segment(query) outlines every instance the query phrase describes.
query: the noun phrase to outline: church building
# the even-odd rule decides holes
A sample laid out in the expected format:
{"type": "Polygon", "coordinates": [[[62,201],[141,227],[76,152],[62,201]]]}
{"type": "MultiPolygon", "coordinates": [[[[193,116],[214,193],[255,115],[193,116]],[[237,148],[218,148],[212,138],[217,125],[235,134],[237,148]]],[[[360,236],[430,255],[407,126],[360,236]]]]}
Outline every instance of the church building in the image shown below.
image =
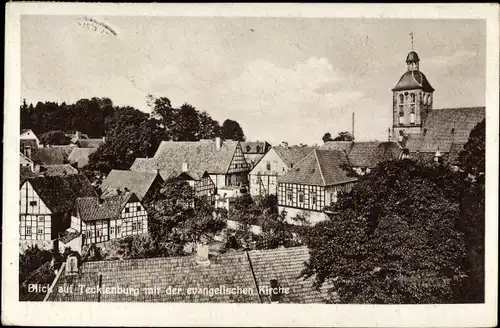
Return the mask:
{"type": "Polygon", "coordinates": [[[420,68],[420,60],[418,54],[412,50],[407,56],[406,60],[407,70],[393,89],[393,115],[392,136],[403,148],[403,157],[408,157],[426,161],[436,161],[445,162],[453,165],[457,163],[459,154],[467,140],[472,129],[485,118],[485,107],[459,108],[433,109],[434,89],[420,68]]]}

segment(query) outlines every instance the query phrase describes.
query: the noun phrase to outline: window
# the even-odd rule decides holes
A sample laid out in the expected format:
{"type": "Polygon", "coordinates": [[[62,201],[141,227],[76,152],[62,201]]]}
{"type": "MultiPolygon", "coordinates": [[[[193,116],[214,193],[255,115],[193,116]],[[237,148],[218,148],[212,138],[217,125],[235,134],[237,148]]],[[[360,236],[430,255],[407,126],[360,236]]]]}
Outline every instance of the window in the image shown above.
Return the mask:
{"type": "Polygon", "coordinates": [[[125,213],[129,213],[130,212],[130,208],[128,207],[125,208],[125,213]]]}
{"type": "Polygon", "coordinates": [[[30,201],[29,204],[31,206],[36,206],[37,205],[37,201],[30,201]]]}
{"type": "Polygon", "coordinates": [[[134,222],[132,224],[132,230],[134,233],[137,229],[137,224],[138,223],[134,222]]]}
{"type": "Polygon", "coordinates": [[[114,235],[115,229],[114,227],[110,227],[110,235],[114,235]]]}
{"type": "Polygon", "coordinates": [[[337,202],[338,198],[338,192],[337,190],[335,191],[331,194],[331,202],[332,204],[337,202]]]}
{"type": "Polygon", "coordinates": [[[119,235],[121,234],[121,226],[117,226],[116,229],[116,234],[119,235]]]}
{"type": "Polygon", "coordinates": [[[415,124],[415,113],[412,111],[410,114],[410,124],[415,124]]]}
{"type": "Polygon", "coordinates": [[[261,147],[260,146],[256,146],[256,152],[259,153],[261,152],[261,147]]]}
{"type": "Polygon", "coordinates": [[[26,226],[26,227],[25,231],[27,236],[31,236],[32,234],[32,227],[30,226],[26,226]]]}
{"type": "Polygon", "coordinates": [[[96,236],[99,237],[103,236],[103,231],[100,229],[96,231],[96,236]]]}
{"type": "Polygon", "coordinates": [[[136,210],[138,211],[138,212],[142,210],[141,206],[137,206],[136,210]]]}
{"type": "Polygon", "coordinates": [[[287,199],[290,201],[292,201],[293,197],[293,189],[291,188],[287,188],[287,199]]]}
{"type": "Polygon", "coordinates": [[[45,217],[43,216],[38,216],[38,222],[40,222],[44,223],[45,219],[45,217]]]}
{"type": "Polygon", "coordinates": [[[302,203],[304,202],[304,193],[303,191],[299,191],[298,194],[299,202],[302,203]]]}
{"type": "Polygon", "coordinates": [[[266,164],[266,168],[269,172],[271,169],[271,163],[268,161],[266,164]]]}
{"type": "Polygon", "coordinates": [[[411,103],[415,103],[415,100],[416,98],[414,93],[411,93],[410,96],[410,101],[411,103]]]}
{"type": "Polygon", "coordinates": [[[38,227],[37,230],[37,234],[39,235],[43,235],[44,233],[44,231],[43,227],[38,227]]]}
{"type": "Polygon", "coordinates": [[[138,231],[142,231],[142,222],[138,222],[137,225],[138,231]]]}
{"type": "Polygon", "coordinates": [[[312,205],[316,205],[317,200],[317,196],[316,193],[313,193],[311,196],[311,201],[312,205]]]}
{"type": "Polygon", "coordinates": [[[401,94],[399,96],[399,102],[400,104],[404,104],[404,96],[405,95],[401,94]]]}
{"type": "Polygon", "coordinates": [[[249,152],[251,151],[251,148],[248,144],[246,147],[246,151],[249,152]]]}

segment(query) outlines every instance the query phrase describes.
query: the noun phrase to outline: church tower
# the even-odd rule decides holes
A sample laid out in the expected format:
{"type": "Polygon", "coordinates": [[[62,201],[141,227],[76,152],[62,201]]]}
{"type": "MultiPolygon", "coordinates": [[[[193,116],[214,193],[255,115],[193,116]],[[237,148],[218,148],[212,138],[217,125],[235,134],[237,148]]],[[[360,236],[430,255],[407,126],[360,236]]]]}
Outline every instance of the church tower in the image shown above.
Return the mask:
{"type": "Polygon", "coordinates": [[[420,71],[419,64],[420,60],[417,53],[412,50],[407,56],[406,60],[407,70],[402,76],[396,86],[392,89],[393,95],[393,139],[402,142],[410,135],[420,134],[423,122],[424,122],[428,113],[432,110],[433,98],[433,94],[434,90],[428,81],[425,75],[420,71]]]}

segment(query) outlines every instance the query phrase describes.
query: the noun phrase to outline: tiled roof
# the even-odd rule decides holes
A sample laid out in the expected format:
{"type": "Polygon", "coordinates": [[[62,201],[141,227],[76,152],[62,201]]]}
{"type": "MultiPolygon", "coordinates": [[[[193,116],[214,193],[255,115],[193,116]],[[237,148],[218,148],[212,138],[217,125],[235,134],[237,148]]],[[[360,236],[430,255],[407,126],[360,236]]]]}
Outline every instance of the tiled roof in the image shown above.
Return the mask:
{"type": "Polygon", "coordinates": [[[78,174],[73,175],[29,178],[28,180],[48,208],[54,213],[69,211],[73,209],[77,197],[97,197],[97,193],[91,185],[89,180],[84,175],[78,174]]]}
{"type": "Polygon", "coordinates": [[[20,185],[22,185],[26,180],[40,176],[39,174],[32,172],[30,168],[25,166],[20,166],[20,185]]]}
{"type": "Polygon", "coordinates": [[[307,247],[296,247],[286,249],[265,250],[246,252],[233,252],[210,256],[210,265],[204,265],[196,263],[194,256],[87,262],[83,262],[78,276],[66,276],[64,271],[55,285],[54,292],[49,296],[48,301],[73,301],[96,302],[98,298],[97,294],[75,292],[62,294],[57,293],[58,286],[66,285],[96,287],[101,273],[103,286],[141,289],[138,294],[108,293],[101,295],[101,302],[181,302],[200,303],[204,302],[223,303],[269,303],[269,298],[265,295],[258,296],[259,287],[264,288],[270,286],[270,279],[277,279],[280,286],[289,289],[289,294],[282,294],[281,303],[324,303],[324,289],[319,292],[312,287],[313,277],[305,280],[299,275],[309,257],[307,247]],[[221,293],[210,295],[200,293],[188,294],[186,289],[195,287],[206,288],[223,288],[227,290],[231,288],[246,288],[249,293],[221,293]],[[142,289],[156,287],[160,287],[160,292],[148,295],[142,289]],[[165,293],[168,287],[183,289],[179,294],[165,293]]]}
{"type": "Polygon", "coordinates": [[[268,142],[264,141],[248,141],[246,142],[242,142],[240,143],[244,154],[264,154],[269,150],[271,146],[268,142]]]}
{"type": "MultiPolygon", "coordinates": [[[[108,175],[103,181],[100,187],[103,193],[104,197],[108,189],[119,189],[124,190],[126,188],[131,192],[137,195],[139,199],[143,199],[157,177],[157,173],[131,171],[119,170],[112,170],[108,175]]],[[[158,177],[160,183],[163,181],[159,175],[158,177]]]]}
{"type": "Polygon", "coordinates": [[[342,150],[346,153],[351,165],[355,167],[373,167],[382,162],[399,158],[402,148],[397,142],[387,142],[373,141],[369,142],[331,141],[325,143],[320,149],[324,149],[342,150]]]}
{"type": "Polygon", "coordinates": [[[395,87],[391,90],[394,91],[409,90],[416,89],[420,89],[426,92],[433,92],[434,88],[431,86],[426,77],[422,72],[418,71],[406,71],[402,76],[395,87]]]}
{"type": "Polygon", "coordinates": [[[102,139],[80,139],[75,143],[81,148],[98,148],[105,143],[102,139]]]}
{"type": "Polygon", "coordinates": [[[282,159],[287,166],[288,167],[295,164],[300,161],[309,154],[316,148],[312,147],[308,147],[294,146],[289,147],[277,146],[272,147],[282,159]]]}
{"type": "Polygon", "coordinates": [[[127,192],[119,195],[106,197],[107,198],[89,197],[80,197],[76,199],[76,208],[80,218],[83,221],[91,221],[109,219],[120,217],[121,212],[125,206],[130,201],[138,201],[137,197],[132,193],[127,192]]]}
{"type": "Polygon", "coordinates": [[[227,140],[223,141],[220,149],[216,149],[215,142],[210,140],[203,140],[198,142],[180,141],[162,141],[153,158],[149,159],[137,158],[132,165],[130,170],[144,172],[156,172],[160,169],[160,173],[165,180],[170,177],[179,175],[182,171],[182,167],[183,163],[188,163],[188,170],[194,172],[200,176],[206,171],[210,174],[226,174],[238,145],[238,141],[231,141],[227,140]]]}
{"type": "Polygon", "coordinates": [[[60,147],[48,147],[32,149],[32,160],[37,163],[43,165],[47,165],[66,164],[68,157],[70,153],[74,147],[70,146],[64,146],[60,147]]]}
{"type": "Polygon", "coordinates": [[[420,146],[420,152],[436,151],[438,147],[441,152],[449,152],[453,143],[464,144],[467,142],[469,135],[474,126],[485,118],[485,107],[475,107],[471,108],[459,108],[437,109],[430,111],[422,127],[420,146]]]}
{"type": "Polygon", "coordinates": [[[63,232],[60,236],[59,239],[62,243],[66,244],[72,240],[78,237],[81,233],[78,231],[72,228],[69,228],[63,232]]]}
{"type": "MultiPolygon", "coordinates": [[[[290,293],[281,295],[280,303],[325,303],[326,286],[318,291],[313,287],[314,277],[311,277],[305,280],[299,276],[304,268],[304,263],[309,260],[309,252],[307,247],[295,247],[282,249],[270,250],[251,251],[248,253],[251,261],[256,281],[258,286],[270,286],[270,279],[277,279],[280,286],[284,288],[290,288],[290,293]]],[[[270,301],[269,297],[262,297],[262,301],[269,303],[270,301]]]]}
{"type": "Polygon", "coordinates": [[[46,176],[63,176],[73,174],[78,174],[78,170],[69,164],[58,164],[56,165],[42,165],[40,168],[40,172],[44,174],[46,176]]]}
{"type": "Polygon", "coordinates": [[[299,162],[283,176],[278,177],[278,182],[283,183],[291,183],[308,185],[327,186],[335,185],[353,181],[357,179],[348,176],[348,171],[343,168],[343,166],[348,164],[348,160],[345,153],[337,150],[316,149],[304,158],[304,159],[299,162]]]}
{"type": "Polygon", "coordinates": [[[89,158],[90,155],[96,151],[97,151],[97,148],[82,148],[74,147],[68,157],[68,161],[71,163],[77,163],[78,167],[80,168],[88,164],[89,158]]]}
{"type": "Polygon", "coordinates": [[[33,163],[31,159],[30,159],[22,153],[20,152],[19,154],[20,158],[19,158],[20,160],[20,164],[29,164],[27,163],[31,164],[33,163]]]}

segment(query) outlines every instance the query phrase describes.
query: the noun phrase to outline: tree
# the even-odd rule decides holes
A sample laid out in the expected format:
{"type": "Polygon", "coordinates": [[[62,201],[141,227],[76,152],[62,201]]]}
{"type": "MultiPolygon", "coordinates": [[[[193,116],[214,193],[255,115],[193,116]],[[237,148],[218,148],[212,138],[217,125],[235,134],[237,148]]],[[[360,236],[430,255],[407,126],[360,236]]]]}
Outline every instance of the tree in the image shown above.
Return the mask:
{"type": "Polygon", "coordinates": [[[41,301],[45,295],[45,293],[31,292],[27,289],[29,284],[50,284],[53,280],[55,276],[54,268],[51,263],[53,256],[50,251],[38,249],[40,248],[35,245],[27,248],[19,257],[19,301],[41,301]]]}
{"type": "Polygon", "coordinates": [[[98,150],[89,156],[89,165],[84,169],[95,170],[107,173],[113,169],[129,169],[132,164],[137,157],[152,157],[156,151],[161,141],[165,139],[165,131],[160,125],[158,120],[154,119],[149,119],[147,114],[132,108],[124,108],[116,111],[105,123],[107,128],[106,141],[98,150]]]}
{"type": "Polygon", "coordinates": [[[226,225],[225,219],[221,216],[215,215],[215,210],[211,204],[206,199],[196,197],[193,188],[184,180],[176,178],[166,180],[156,195],[152,196],[150,219],[148,223],[149,227],[149,231],[154,247],[158,250],[158,254],[177,255],[182,255],[184,248],[188,243],[194,245],[201,241],[211,240],[212,237],[224,229],[226,225]]]}
{"type": "Polygon", "coordinates": [[[239,141],[245,141],[245,136],[241,127],[238,122],[228,119],[226,119],[223,123],[221,129],[221,134],[223,139],[229,139],[239,141]]]}
{"type": "Polygon", "coordinates": [[[68,145],[71,141],[70,137],[68,137],[64,131],[57,130],[59,131],[52,131],[46,132],[40,135],[40,143],[45,146],[48,145],[68,145]]]}
{"type": "Polygon", "coordinates": [[[325,143],[329,141],[333,141],[333,140],[330,133],[328,132],[324,134],[322,138],[323,142],[325,143]]]}
{"type": "Polygon", "coordinates": [[[485,119],[484,119],[476,125],[470,133],[467,143],[464,146],[464,148],[459,155],[459,164],[462,169],[468,174],[475,176],[485,172],[485,119]]]}
{"type": "Polygon", "coordinates": [[[339,135],[332,140],[334,141],[353,141],[354,139],[354,138],[349,132],[345,131],[346,132],[341,132],[337,134],[339,135]]]}
{"type": "Polygon", "coordinates": [[[442,174],[432,172],[446,168],[427,167],[411,160],[381,162],[370,174],[363,176],[350,192],[341,194],[334,208],[336,215],[334,219],[319,223],[309,230],[306,236],[306,242],[310,250],[310,259],[304,272],[306,276],[315,274],[318,287],[326,282],[332,284],[341,301],[347,303],[453,303],[462,301],[460,291],[467,277],[466,248],[463,234],[457,227],[459,212],[458,202],[442,185],[442,174]]]}

